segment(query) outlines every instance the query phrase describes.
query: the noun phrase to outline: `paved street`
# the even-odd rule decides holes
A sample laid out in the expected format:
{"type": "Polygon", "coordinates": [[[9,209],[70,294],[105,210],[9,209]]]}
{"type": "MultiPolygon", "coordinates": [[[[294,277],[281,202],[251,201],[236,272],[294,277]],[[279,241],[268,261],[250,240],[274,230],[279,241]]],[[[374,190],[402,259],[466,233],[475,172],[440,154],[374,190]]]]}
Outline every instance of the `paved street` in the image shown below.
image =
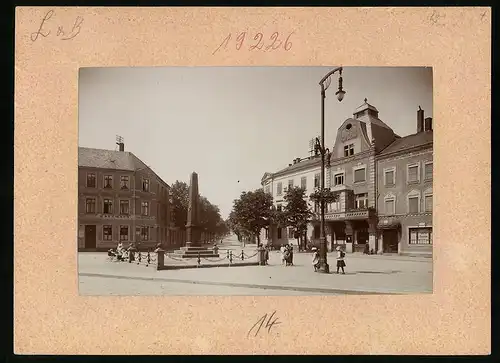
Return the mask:
{"type": "MultiPolygon", "coordinates": [[[[294,266],[282,267],[279,252],[271,252],[269,266],[226,267],[212,268],[158,271],[153,268],[140,265],[107,261],[106,253],[79,253],[79,286],[81,295],[331,295],[361,293],[432,293],[432,259],[396,256],[380,256],[348,255],[346,261],[346,275],[314,273],[311,263],[311,256],[307,253],[295,253],[294,258],[294,266]]],[[[334,255],[329,255],[330,270],[335,270],[334,255]]],[[[244,248],[250,252],[255,246],[244,248]]]]}

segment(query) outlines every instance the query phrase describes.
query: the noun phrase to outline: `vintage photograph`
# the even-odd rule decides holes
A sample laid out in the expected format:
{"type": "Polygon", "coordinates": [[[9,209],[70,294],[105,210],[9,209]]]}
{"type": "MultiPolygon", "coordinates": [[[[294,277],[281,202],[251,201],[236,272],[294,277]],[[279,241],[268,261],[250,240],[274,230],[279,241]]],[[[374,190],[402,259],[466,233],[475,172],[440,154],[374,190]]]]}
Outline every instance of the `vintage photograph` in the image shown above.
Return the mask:
{"type": "Polygon", "coordinates": [[[433,292],[433,76],[431,67],[148,67],[80,68],[78,96],[78,224],[77,239],[79,295],[268,295],[427,294],[433,292]]]}

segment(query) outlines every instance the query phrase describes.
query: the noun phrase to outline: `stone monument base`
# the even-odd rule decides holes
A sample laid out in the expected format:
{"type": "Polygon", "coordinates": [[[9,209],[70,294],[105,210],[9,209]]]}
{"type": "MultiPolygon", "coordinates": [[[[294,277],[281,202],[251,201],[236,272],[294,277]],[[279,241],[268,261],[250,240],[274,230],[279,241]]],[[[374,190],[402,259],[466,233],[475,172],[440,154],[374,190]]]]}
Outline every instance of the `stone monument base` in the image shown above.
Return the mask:
{"type": "Polygon", "coordinates": [[[219,257],[219,254],[214,252],[213,249],[209,249],[208,247],[198,246],[186,246],[174,251],[174,255],[175,257],[186,258],[197,258],[198,256],[207,258],[218,257],[219,257]]]}

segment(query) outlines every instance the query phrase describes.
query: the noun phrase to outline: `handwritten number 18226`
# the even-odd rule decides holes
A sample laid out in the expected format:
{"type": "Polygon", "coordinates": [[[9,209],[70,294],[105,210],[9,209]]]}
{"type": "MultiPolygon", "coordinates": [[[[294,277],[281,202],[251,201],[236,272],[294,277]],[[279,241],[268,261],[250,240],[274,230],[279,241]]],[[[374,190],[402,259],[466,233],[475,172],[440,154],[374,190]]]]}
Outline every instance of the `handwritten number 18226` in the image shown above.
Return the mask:
{"type": "Polygon", "coordinates": [[[289,33],[286,38],[282,37],[280,39],[280,34],[277,32],[272,33],[268,38],[262,33],[256,33],[253,39],[247,40],[247,32],[241,32],[234,37],[230,32],[219,46],[214,50],[213,55],[222,49],[226,49],[233,38],[236,51],[237,50],[241,50],[246,45],[248,46],[247,50],[254,51],[254,50],[271,51],[281,49],[288,51],[292,48],[291,36],[294,32],[289,33]]]}

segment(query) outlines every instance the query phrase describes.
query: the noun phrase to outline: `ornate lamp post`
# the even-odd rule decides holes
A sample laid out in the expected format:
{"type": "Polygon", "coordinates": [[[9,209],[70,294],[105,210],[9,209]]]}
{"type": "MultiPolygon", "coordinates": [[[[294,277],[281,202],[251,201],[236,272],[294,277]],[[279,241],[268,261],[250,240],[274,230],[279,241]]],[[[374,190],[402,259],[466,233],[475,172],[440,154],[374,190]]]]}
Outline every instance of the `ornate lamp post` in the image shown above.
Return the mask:
{"type": "Polygon", "coordinates": [[[319,83],[321,87],[321,141],[316,137],[316,149],[321,153],[321,165],[320,198],[320,210],[321,214],[320,223],[320,257],[319,261],[320,265],[318,272],[329,273],[329,266],[327,262],[327,249],[325,227],[325,202],[324,198],[325,184],[325,156],[330,152],[325,146],[325,119],[324,115],[326,92],[331,83],[331,77],[334,73],[339,72],[339,81],[338,90],[336,94],[338,101],[342,101],[346,92],[342,89],[342,67],[337,67],[324,76],[319,83]]]}

